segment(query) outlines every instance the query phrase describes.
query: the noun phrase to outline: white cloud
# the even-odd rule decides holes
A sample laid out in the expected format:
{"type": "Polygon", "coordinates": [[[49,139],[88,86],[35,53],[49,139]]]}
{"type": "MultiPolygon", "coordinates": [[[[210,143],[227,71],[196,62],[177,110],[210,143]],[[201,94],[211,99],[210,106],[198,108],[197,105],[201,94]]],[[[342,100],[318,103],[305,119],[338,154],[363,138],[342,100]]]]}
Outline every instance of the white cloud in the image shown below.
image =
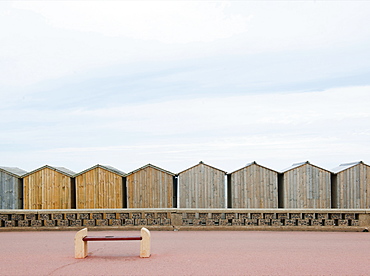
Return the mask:
{"type": "MultiPolygon", "coordinates": [[[[0,111],[1,118],[7,118],[10,126],[23,126],[15,130],[2,128],[1,141],[11,141],[22,149],[30,147],[31,155],[37,160],[64,160],[66,167],[83,169],[83,165],[88,166],[93,162],[111,164],[117,166],[125,171],[147,163],[157,163],[175,172],[183,169],[189,164],[202,160],[219,166],[223,169],[230,171],[253,160],[278,170],[288,166],[295,162],[309,160],[330,169],[340,163],[369,157],[370,113],[368,106],[370,99],[370,86],[331,89],[318,92],[257,94],[241,96],[187,99],[153,103],[124,103],[114,107],[105,108],[45,111],[39,110],[20,110],[15,114],[11,114],[7,111],[0,111]]],[[[6,157],[11,161],[15,157],[6,157]]]]}
{"type": "Polygon", "coordinates": [[[224,3],[167,1],[77,1],[68,2],[59,1],[57,2],[20,2],[14,4],[15,7],[34,11],[43,15],[52,26],[59,28],[77,30],[83,32],[94,32],[109,36],[120,36],[143,40],[155,40],[166,43],[210,42],[218,39],[230,37],[236,34],[245,32],[247,26],[248,18],[239,14],[227,14],[225,10],[228,5],[224,3]]]}

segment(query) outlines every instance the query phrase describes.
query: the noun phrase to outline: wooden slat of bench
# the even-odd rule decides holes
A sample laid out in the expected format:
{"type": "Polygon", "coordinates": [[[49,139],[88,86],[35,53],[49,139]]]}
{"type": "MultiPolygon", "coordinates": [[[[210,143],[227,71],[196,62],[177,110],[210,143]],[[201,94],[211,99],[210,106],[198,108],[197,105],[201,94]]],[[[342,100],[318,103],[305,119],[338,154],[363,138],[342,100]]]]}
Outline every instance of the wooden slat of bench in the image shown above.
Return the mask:
{"type": "Polygon", "coordinates": [[[83,238],[83,241],[117,241],[134,240],[142,240],[142,237],[140,236],[125,237],[121,236],[87,236],[83,238]]]}

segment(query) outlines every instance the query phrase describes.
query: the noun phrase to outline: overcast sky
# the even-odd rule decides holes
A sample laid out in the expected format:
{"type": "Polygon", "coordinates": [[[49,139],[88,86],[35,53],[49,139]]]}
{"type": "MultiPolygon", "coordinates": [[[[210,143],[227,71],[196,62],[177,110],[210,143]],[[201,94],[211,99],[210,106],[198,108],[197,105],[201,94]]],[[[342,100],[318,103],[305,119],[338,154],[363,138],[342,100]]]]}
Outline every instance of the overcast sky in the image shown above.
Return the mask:
{"type": "Polygon", "coordinates": [[[0,165],[17,167],[30,171],[45,165],[62,166],[78,172],[97,164],[111,165],[127,173],[149,163],[176,173],[186,169],[201,161],[228,172],[234,171],[253,161],[276,170],[281,170],[297,162],[307,161],[329,170],[343,163],[357,161],[370,162],[370,1],[235,1],[229,2],[185,1],[0,1],[0,94],[1,98],[0,121],[0,165]]]}

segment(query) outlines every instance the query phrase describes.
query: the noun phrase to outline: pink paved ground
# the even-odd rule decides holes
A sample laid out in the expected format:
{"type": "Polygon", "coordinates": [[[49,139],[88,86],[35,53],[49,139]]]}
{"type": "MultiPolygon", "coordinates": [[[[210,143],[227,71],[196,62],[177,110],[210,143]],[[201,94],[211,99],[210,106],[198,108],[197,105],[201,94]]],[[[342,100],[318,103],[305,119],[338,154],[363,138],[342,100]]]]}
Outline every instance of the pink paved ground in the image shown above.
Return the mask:
{"type": "MultiPolygon", "coordinates": [[[[152,231],[152,256],[147,259],[138,258],[140,242],[136,241],[124,242],[89,242],[89,256],[85,259],[74,259],[74,232],[0,232],[0,275],[370,275],[370,233],[356,232],[254,232],[250,231],[190,232],[181,231],[177,232],[158,232],[152,231]]],[[[92,232],[88,235],[122,235],[122,232],[114,231],[92,232]]],[[[138,235],[140,231],[128,231],[124,235],[138,235]]]]}

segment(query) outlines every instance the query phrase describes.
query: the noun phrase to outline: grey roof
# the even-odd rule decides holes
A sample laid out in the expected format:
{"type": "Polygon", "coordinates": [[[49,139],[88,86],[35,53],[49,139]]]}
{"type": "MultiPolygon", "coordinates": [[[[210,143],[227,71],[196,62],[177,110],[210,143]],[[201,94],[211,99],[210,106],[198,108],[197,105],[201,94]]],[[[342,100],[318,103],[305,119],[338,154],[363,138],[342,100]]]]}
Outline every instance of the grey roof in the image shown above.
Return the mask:
{"type": "Polygon", "coordinates": [[[222,170],[211,166],[206,164],[202,161],[201,160],[198,164],[191,167],[178,173],[179,174],[184,173],[184,172],[194,168],[202,164],[215,170],[221,171],[222,172],[226,174],[227,174],[226,172],[222,170]]]}
{"type": "Polygon", "coordinates": [[[293,165],[283,170],[282,169],[282,173],[284,173],[291,170],[302,166],[308,164],[312,166],[328,172],[330,173],[332,172],[328,170],[317,166],[312,164],[308,161],[304,161],[306,162],[302,162],[291,164],[293,165]]]}
{"type": "Polygon", "coordinates": [[[244,166],[244,167],[234,171],[229,174],[231,174],[235,173],[239,171],[252,165],[256,165],[265,169],[272,171],[276,173],[278,173],[278,172],[272,169],[266,167],[259,164],[255,161],[252,162],[245,165],[247,166],[244,166]]]}
{"type": "Polygon", "coordinates": [[[331,170],[335,173],[338,173],[342,171],[346,170],[359,164],[365,164],[361,161],[359,161],[357,162],[345,163],[341,164],[337,167],[336,167],[331,170]]]}
{"type": "Polygon", "coordinates": [[[169,174],[173,176],[175,176],[175,174],[169,171],[163,169],[159,167],[153,165],[149,163],[150,164],[148,164],[133,171],[127,174],[128,175],[130,175],[144,169],[148,167],[150,167],[163,172],[169,174]]]}
{"type": "Polygon", "coordinates": [[[301,162],[292,164],[291,166],[287,168],[282,170],[282,172],[286,172],[291,170],[297,168],[306,164],[310,164],[310,162],[308,161],[304,161],[306,162],[301,162]]]}
{"type": "Polygon", "coordinates": [[[107,165],[102,165],[98,164],[94,166],[85,170],[74,175],[75,177],[83,174],[87,172],[96,168],[102,168],[113,173],[117,174],[121,176],[125,176],[127,174],[111,166],[107,165]]]}
{"type": "Polygon", "coordinates": [[[27,173],[27,171],[21,169],[16,167],[4,167],[0,166],[0,170],[5,171],[3,172],[7,172],[7,173],[19,178],[23,176],[23,175],[27,173]]]}
{"type": "Polygon", "coordinates": [[[76,173],[64,167],[55,167],[47,165],[44,166],[27,173],[22,176],[24,177],[30,175],[45,168],[50,168],[48,169],[54,170],[65,175],[70,176],[68,177],[73,177],[75,174],[76,173]]]}

